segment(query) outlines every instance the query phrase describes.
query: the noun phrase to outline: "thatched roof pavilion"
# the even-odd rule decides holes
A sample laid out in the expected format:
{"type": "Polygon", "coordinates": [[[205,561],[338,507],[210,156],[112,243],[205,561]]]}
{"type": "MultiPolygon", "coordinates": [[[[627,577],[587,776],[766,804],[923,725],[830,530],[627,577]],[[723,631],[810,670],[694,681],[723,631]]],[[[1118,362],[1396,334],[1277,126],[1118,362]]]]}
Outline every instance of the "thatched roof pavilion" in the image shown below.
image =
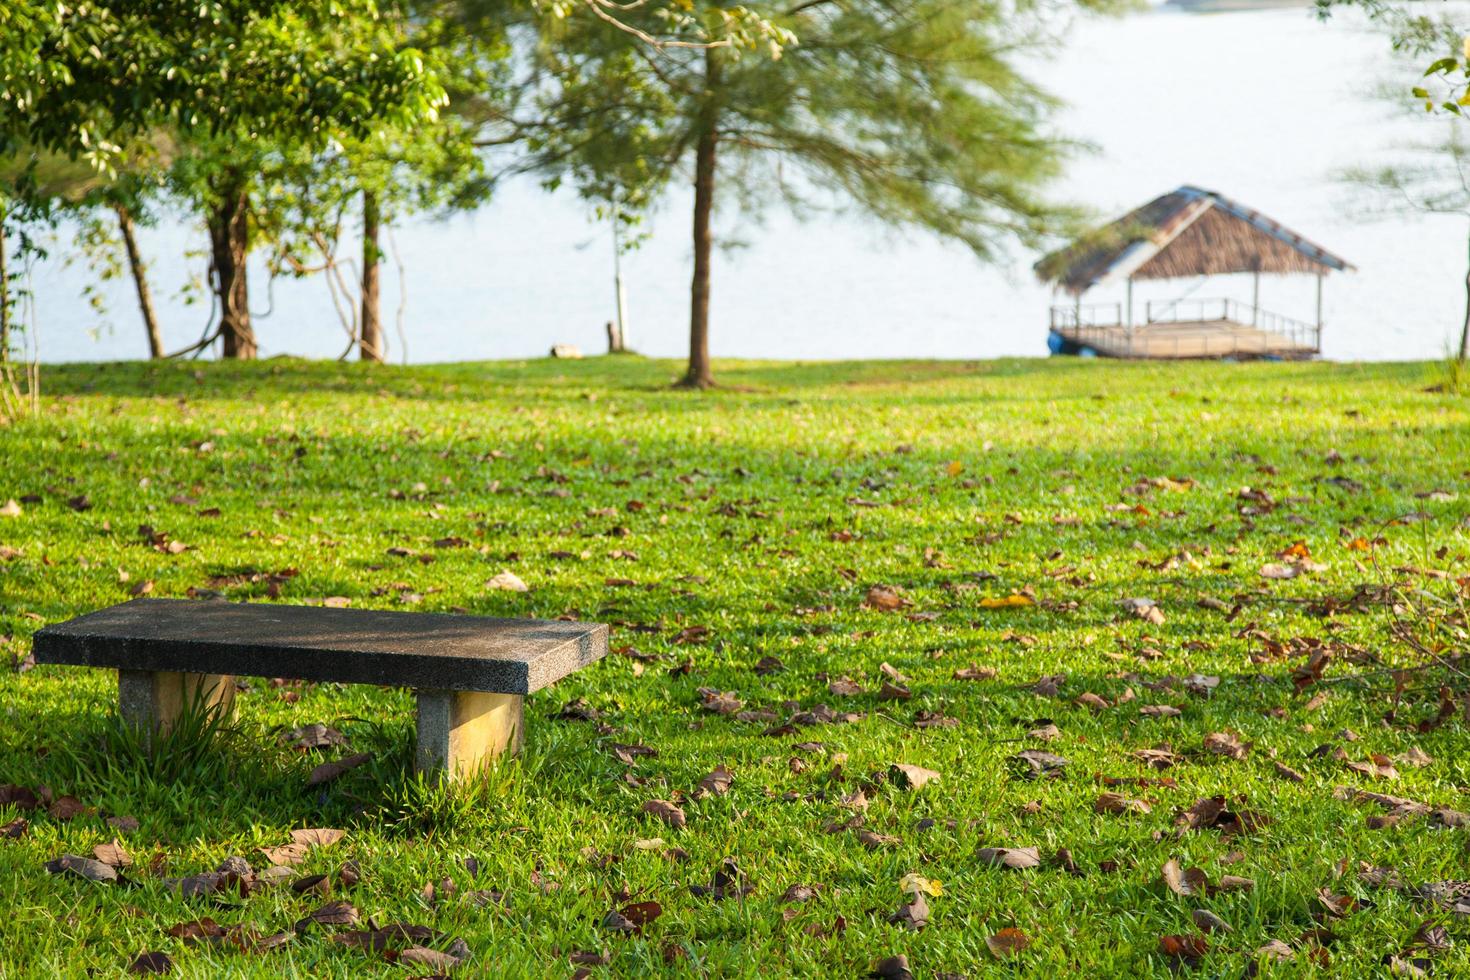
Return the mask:
{"type": "MultiPolygon", "coordinates": [[[[1054,334],[1105,328],[1127,336],[1127,354],[1117,350],[1119,337],[1096,335],[1090,339],[1111,341],[1091,352],[1117,356],[1306,356],[1320,351],[1322,276],[1354,268],[1345,260],[1266,216],[1214,192],[1187,185],[1157,198],[1036,262],[1037,277],[1076,298],[1072,306],[1053,309],[1052,328],[1054,334]],[[1178,279],[1240,273],[1253,274],[1255,287],[1252,303],[1189,301],[1201,310],[1198,316],[1177,320],[1179,301],[1161,308],[1175,319],[1155,318],[1151,307],[1141,327],[1166,342],[1139,350],[1132,309],[1132,285],[1135,280],[1178,279]],[[1311,274],[1318,277],[1318,308],[1315,326],[1258,310],[1260,274],[1311,274]],[[1126,314],[1121,303],[1112,322],[1100,323],[1085,315],[1079,297],[1096,286],[1126,282],[1128,296],[1126,314]],[[1206,338],[1181,341],[1181,326],[1199,336],[1212,323],[1221,343],[1206,338]],[[1290,333],[1290,341],[1240,334],[1247,321],[1253,333],[1290,333]],[[1156,353],[1152,347],[1167,347],[1175,353],[1156,353]]],[[[1062,337],[1064,341],[1081,343],[1081,338],[1062,337]]]]}

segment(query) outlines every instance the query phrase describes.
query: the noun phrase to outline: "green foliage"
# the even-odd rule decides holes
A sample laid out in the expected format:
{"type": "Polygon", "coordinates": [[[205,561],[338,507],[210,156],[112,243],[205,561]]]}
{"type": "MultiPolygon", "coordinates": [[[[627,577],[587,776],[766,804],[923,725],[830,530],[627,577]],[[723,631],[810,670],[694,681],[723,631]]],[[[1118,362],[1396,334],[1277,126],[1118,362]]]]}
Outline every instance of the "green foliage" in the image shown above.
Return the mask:
{"type": "MultiPolygon", "coordinates": [[[[1044,187],[1076,146],[1053,134],[1048,121],[1055,102],[1016,65],[1024,51],[1040,49],[1052,39],[1039,8],[1000,8],[981,2],[857,0],[759,8],[792,37],[775,58],[737,49],[657,50],[584,22],[547,35],[540,48],[549,86],[542,104],[550,122],[532,146],[549,170],[564,174],[597,201],[620,189],[630,210],[637,210],[658,193],[692,152],[700,130],[713,124],[719,135],[722,183],[747,214],[778,197],[794,205],[840,206],[851,203],[885,223],[916,225],[962,242],[988,258],[1009,239],[1034,243],[1067,213],[1044,198],[1044,187]],[[718,82],[709,79],[709,62],[718,63],[718,82]]],[[[709,38],[710,28],[690,27],[692,39],[709,38]]]]}
{"type": "Polygon", "coordinates": [[[338,135],[369,136],[380,123],[407,125],[436,115],[445,93],[416,50],[397,46],[372,0],[153,0],[147,4],[105,0],[74,6],[51,0],[22,0],[0,6],[0,75],[8,81],[0,96],[0,155],[8,155],[23,143],[85,159],[103,169],[132,136],[160,127],[188,133],[202,132],[241,140],[288,137],[320,143],[338,135]]]}
{"type": "Polygon", "coordinates": [[[1385,30],[1394,51],[1421,65],[1427,64],[1413,85],[1402,88],[1422,103],[1426,112],[1444,112],[1457,117],[1470,102],[1470,26],[1466,25],[1464,14],[1451,5],[1405,4],[1382,0],[1316,0],[1315,6],[1319,17],[1327,20],[1338,7],[1360,8],[1372,21],[1385,30]]]}

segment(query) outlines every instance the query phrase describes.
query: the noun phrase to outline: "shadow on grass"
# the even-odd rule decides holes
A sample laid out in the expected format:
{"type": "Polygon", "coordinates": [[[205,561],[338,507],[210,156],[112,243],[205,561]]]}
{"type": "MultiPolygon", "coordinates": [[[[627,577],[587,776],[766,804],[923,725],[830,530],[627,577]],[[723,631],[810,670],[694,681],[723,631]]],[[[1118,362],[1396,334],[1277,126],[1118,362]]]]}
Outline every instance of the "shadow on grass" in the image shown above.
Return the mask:
{"type": "MultiPolygon", "coordinates": [[[[698,392],[676,392],[671,385],[682,373],[681,361],[633,357],[596,357],[578,361],[536,359],[401,366],[319,361],[280,357],[257,362],[147,361],[48,365],[45,369],[48,395],[70,398],[93,396],[272,400],[304,395],[359,394],[427,401],[470,401],[500,398],[514,384],[518,403],[581,398],[589,386],[610,395],[657,396],[664,411],[701,410],[719,404],[758,404],[768,397],[794,398],[822,394],[841,399],[862,390],[975,381],[1047,381],[1055,397],[1104,397],[1118,382],[1165,394],[1180,382],[1170,365],[1147,362],[1100,362],[1069,358],[1011,358],[995,360],[783,361],[721,361],[717,365],[721,386],[698,392]]],[[[1363,380],[1428,385],[1429,370],[1421,363],[1326,364],[1285,363],[1194,365],[1223,381],[1242,371],[1280,384],[1285,395],[1316,389],[1339,389],[1363,380]]],[[[964,401],[974,401],[975,392],[965,391],[964,401]]]]}

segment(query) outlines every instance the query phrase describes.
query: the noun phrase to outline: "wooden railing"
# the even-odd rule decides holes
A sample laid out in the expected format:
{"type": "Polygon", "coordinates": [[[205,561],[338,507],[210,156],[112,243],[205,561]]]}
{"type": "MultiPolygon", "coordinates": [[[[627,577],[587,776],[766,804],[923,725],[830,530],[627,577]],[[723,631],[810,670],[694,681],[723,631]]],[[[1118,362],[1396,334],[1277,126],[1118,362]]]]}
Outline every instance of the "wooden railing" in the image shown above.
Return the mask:
{"type": "MultiPolygon", "coordinates": [[[[1090,341],[1110,341],[1112,346],[1127,338],[1118,337],[1118,330],[1126,332],[1135,327],[1164,323],[1206,323],[1222,321],[1253,327],[1286,340],[1295,350],[1320,353],[1321,326],[1272,312],[1230,298],[1203,298],[1144,303],[1143,323],[1130,325],[1123,303],[1053,306],[1050,311],[1050,326],[1053,331],[1065,334],[1072,341],[1091,346],[1090,341]]],[[[1227,334],[1219,337],[1220,349],[1215,350],[1213,338],[1196,338],[1196,342],[1203,342],[1209,356],[1229,356],[1232,352],[1261,353],[1253,348],[1240,345],[1235,337],[1227,334]]]]}

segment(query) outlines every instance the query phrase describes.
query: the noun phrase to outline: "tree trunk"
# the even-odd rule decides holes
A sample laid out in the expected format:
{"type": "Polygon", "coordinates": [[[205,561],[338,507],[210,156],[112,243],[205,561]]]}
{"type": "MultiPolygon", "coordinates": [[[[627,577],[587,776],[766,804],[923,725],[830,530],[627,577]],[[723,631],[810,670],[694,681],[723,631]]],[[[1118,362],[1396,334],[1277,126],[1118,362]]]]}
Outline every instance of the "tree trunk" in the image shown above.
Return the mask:
{"type": "Polygon", "coordinates": [[[5,234],[6,212],[4,202],[0,200],[0,366],[9,362],[11,336],[10,313],[10,288],[8,268],[8,244],[5,234]]]}
{"type": "Polygon", "coordinates": [[[117,216],[148,337],[151,359],[162,359],[165,355],[160,328],[146,274],[146,269],[136,239],[134,219],[123,205],[115,205],[114,209],[117,216]]]}
{"type": "Polygon", "coordinates": [[[363,250],[361,290],[360,341],[361,360],[381,363],[384,359],[379,303],[380,285],[379,287],[381,252],[378,244],[380,216],[377,198],[374,192],[364,190],[362,196],[363,222],[363,250]]]}
{"type": "MultiPolygon", "coordinates": [[[[1470,268],[1467,268],[1466,279],[1466,306],[1458,352],[1458,359],[1463,362],[1470,358],[1470,268]]],[[[1467,705],[1467,710],[1470,710],[1470,705],[1467,705]]]]}
{"type": "Polygon", "coordinates": [[[226,175],[217,203],[208,218],[215,279],[215,287],[221,312],[221,334],[224,358],[254,359],[258,353],[248,305],[247,260],[249,248],[248,201],[243,179],[237,174],[226,175]]]}
{"type": "Polygon", "coordinates": [[[715,98],[720,79],[717,53],[713,48],[705,51],[706,67],[706,106],[700,121],[701,127],[696,146],[693,228],[694,269],[691,286],[690,350],[688,370],[680,385],[687,387],[706,388],[714,385],[710,361],[708,340],[712,242],[711,223],[715,185],[718,114],[715,98]]]}

